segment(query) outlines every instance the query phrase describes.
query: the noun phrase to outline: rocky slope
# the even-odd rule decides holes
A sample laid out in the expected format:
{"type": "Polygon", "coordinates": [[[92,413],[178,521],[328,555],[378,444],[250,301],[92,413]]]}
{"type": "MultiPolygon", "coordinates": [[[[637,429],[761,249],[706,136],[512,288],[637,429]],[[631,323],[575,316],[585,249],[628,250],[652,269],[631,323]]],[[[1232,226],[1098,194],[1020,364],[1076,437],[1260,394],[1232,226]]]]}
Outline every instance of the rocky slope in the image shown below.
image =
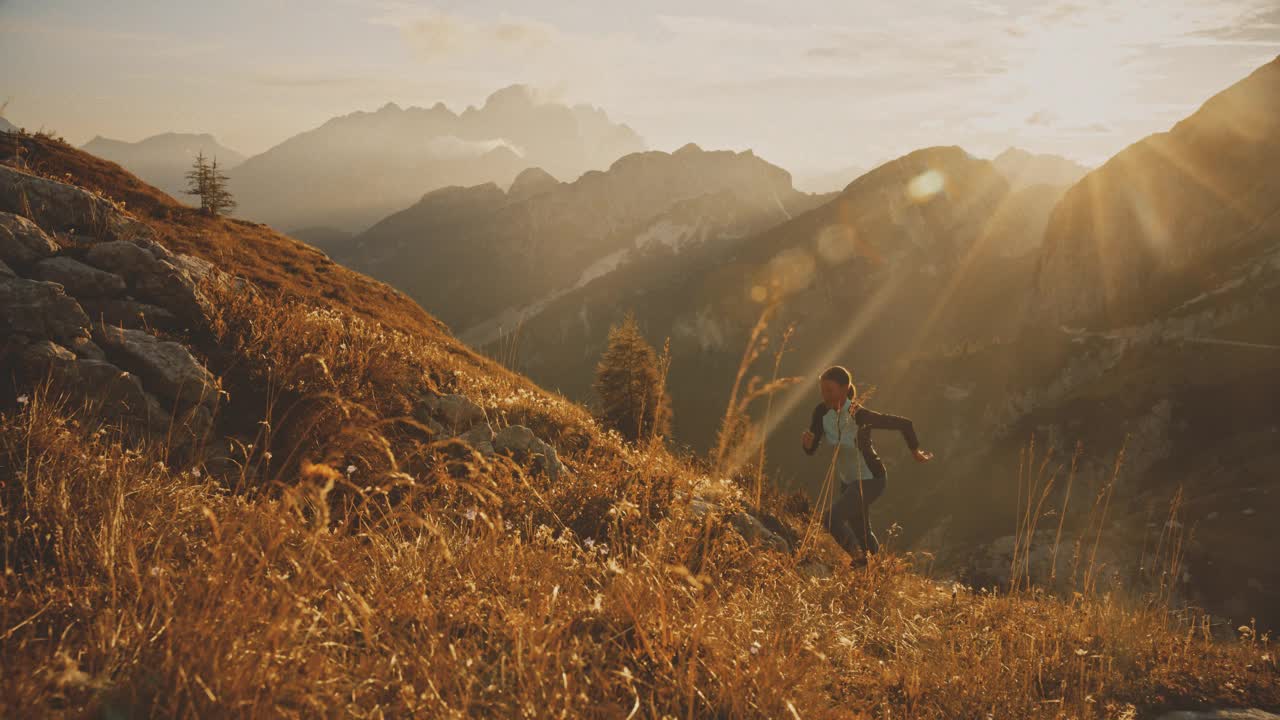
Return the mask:
{"type": "Polygon", "coordinates": [[[816,199],[793,190],[788,173],[748,153],[708,152],[690,144],[674,153],[648,152],[624,156],[603,172],[591,172],[570,183],[560,183],[542,170],[526,170],[507,194],[495,184],[447,188],[427,194],[416,205],[390,216],[356,238],[338,260],[404,290],[463,335],[492,335],[494,328],[511,327],[540,306],[606,272],[633,255],[661,246],[668,249],[740,237],[781,221],[812,206],[816,199]]]}
{"type": "Polygon", "coordinates": [[[456,113],[440,103],[430,108],[385,106],[375,112],[358,112],[332,119],[316,129],[299,134],[250,159],[230,173],[230,186],[239,201],[238,215],[282,229],[328,225],[344,231],[362,231],[382,217],[411,205],[426,192],[453,185],[467,186],[492,182],[506,187],[522,169],[537,165],[558,177],[574,179],[587,170],[605,168],[617,158],[644,148],[643,141],[627,126],[613,123],[601,109],[537,101],[530,89],[516,85],[493,93],[482,106],[456,113]]]}
{"type": "Polygon", "coordinates": [[[245,156],[220,144],[211,134],[163,133],[135,142],[128,142],[97,136],[82,147],[84,151],[101,158],[117,163],[147,183],[188,204],[197,204],[186,192],[188,185],[185,177],[197,155],[202,152],[210,160],[217,159],[221,172],[227,172],[244,161],[245,156]]]}

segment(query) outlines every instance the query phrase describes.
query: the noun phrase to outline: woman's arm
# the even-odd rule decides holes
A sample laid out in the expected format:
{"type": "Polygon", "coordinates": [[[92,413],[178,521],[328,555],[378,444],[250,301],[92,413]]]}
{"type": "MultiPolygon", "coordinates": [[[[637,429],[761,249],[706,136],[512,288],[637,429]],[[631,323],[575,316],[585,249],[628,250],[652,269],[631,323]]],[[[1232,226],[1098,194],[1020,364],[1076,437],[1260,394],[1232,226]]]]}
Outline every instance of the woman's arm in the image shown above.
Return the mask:
{"type": "Polygon", "coordinates": [[[912,421],[908,418],[881,413],[862,407],[855,412],[855,421],[858,425],[874,429],[884,429],[900,431],[909,449],[914,453],[919,450],[920,446],[912,421]]]}
{"type": "Polygon", "coordinates": [[[823,418],[827,411],[825,404],[819,403],[812,413],[809,429],[802,435],[802,448],[807,455],[813,455],[817,451],[824,433],[823,424],[823,418]]]}

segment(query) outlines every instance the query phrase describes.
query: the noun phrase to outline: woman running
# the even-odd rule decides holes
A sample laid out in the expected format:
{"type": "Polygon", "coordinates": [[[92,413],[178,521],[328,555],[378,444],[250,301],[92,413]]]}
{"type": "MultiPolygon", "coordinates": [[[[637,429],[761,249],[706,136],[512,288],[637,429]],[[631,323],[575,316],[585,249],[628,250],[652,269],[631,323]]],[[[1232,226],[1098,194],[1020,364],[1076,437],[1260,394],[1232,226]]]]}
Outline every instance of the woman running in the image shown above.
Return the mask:
{"type": "Polygon", "coordinates": [[[899,430],[917,462],[925,463],[934,455],[921,449],[912,422],[906,418],[879,413],[861,406],[849,370],[835,365],[822,373],[819,385],[823,400],[814,408],[809,429],[802,434],[802,446],[807,455],[814,455],[823,438],[840,453],[834,469],[842,490],[824,521],[826,526],[841,546],[856,559],[860,557],[857,547],[869,555],[877,552],[880,546],[870,526],[869,507],[884,491],[888,474],[872,443],[871,431],[877,429],[899,430]]]}

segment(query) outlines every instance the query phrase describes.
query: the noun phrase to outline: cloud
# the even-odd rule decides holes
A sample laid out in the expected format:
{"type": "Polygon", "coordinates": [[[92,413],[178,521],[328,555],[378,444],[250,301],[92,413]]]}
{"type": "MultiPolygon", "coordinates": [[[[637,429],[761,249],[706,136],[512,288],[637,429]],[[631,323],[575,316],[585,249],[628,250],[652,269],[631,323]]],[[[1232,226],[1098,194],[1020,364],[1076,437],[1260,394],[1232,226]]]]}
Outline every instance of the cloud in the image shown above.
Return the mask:
{"type": "Polygon", "coordinates": [[[541,50],[554,44],[560,33],[553,25],[530,19],[503,16],[495,19],[483,19],[435,10],[394,12],[375,18],[372,22],[398,28],[402,37],[419,58],[426,61],[464,58],[476,55],[499,53],[504,54],[524,54],[541,50]]]}
{"type": "Polygon", "coordinates": [[[368,82],[370,78],[353,75],[343,74],[331,74],[318,71],[300,72],[285,70],[257,72],[251,75],[249,79],[256,84],[268,87],[291,88],[335,88],[350,87],[368,82]]]}

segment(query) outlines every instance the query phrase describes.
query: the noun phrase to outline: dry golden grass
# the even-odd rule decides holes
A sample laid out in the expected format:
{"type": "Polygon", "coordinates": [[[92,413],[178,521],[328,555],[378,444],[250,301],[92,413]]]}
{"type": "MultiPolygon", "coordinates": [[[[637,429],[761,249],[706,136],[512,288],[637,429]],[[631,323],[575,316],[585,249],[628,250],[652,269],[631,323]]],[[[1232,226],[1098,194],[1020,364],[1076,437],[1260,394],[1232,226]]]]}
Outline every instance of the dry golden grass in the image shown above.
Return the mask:
{"type": "MultiPolygon", "coordinates": [[[[1118,717],[1155,706],[1280,704],[1274,648],[1266,639],[1214,640],[1195,616],[1101,596],[1062,601],[1031,592],[1002,596],[970,592],[917,574],[909,558],[888,556],[854,571],[825,536],[803,559],[751,547],[719,521],[697,519],[686,500],[708,477],[658,447],[632,448],[601,432],[580,408],[541,392],[448,341],[415,338],[340,314],[243,296],[222,305],[221,341],[243,360],[242,375],[275,389],[272,411],[310,420],[318,396],[340,411],[339,424],[314,423],[305,438],[263,433],[255,446],[278,457],[301,446],[297,461],[267,463],[271,472],[237,480],[159,462],[163,448],[127,449],[109,429],[96,429],[41,395],[0,421],[0,473],[4,492],[0,695],[4,717],[57,715],[457,717],[1118,717]],[[433,438],[401,416],[412,393],[425,386],[479,397],[496,423],[528,423],[560,444],[573,475],[556,483],[504,457],[484,458],[456,441],[433,438]],[[817,561],[837,565],[829,577],[807,572],[817,561]]],[[[765,505],[797,529],[808,521],[766,494],[765,505]]]]}
{"type": "MultiPolygon", "coordinates": [[[[1159,708],[1208,705],[1280,705],[1275,648],[1267,637],[1214,638],[1200,616],[1145,599],[1082,595],[1066,602],[1029,589],[1010,595],[977,593],[926,577],[907,556],[884,555],[855,570],[824,534],[799,557],[751,547],[713,512],[701,518],[690,501],[695,492],[715,495],[731,508],[759,503],[798,534],[811,523],[806,505],[713,479],[704,460],[675,457],[655,442],[633,447],[599,428],[584,410],[467,350],[433,324],[376,297],[352,306],[294,281],[288,269],[249,266],[296,250],[266,247],[232,265],[277,278],[264,294],[211,289],[218,312],[211,337],[194,340],[230,394],[220,418],[232,464],[173,465],[164,447],[140,447],[39,391],[0,418],[0,717],[712,717],[1075,718],[1124,717],[1159,708]],[[523,423],[557,446],[571,474],[558,480],[505,456],[484,457],[460,441],[435,436],[413,412],[422,393],[462,392],[483,405],[494,426],[523,423]]],[[[219,262],[215,239],[190,241],[190,251],[219,262]]],[[[260,242],[289,245],[273,233],[260,242]]]]}

